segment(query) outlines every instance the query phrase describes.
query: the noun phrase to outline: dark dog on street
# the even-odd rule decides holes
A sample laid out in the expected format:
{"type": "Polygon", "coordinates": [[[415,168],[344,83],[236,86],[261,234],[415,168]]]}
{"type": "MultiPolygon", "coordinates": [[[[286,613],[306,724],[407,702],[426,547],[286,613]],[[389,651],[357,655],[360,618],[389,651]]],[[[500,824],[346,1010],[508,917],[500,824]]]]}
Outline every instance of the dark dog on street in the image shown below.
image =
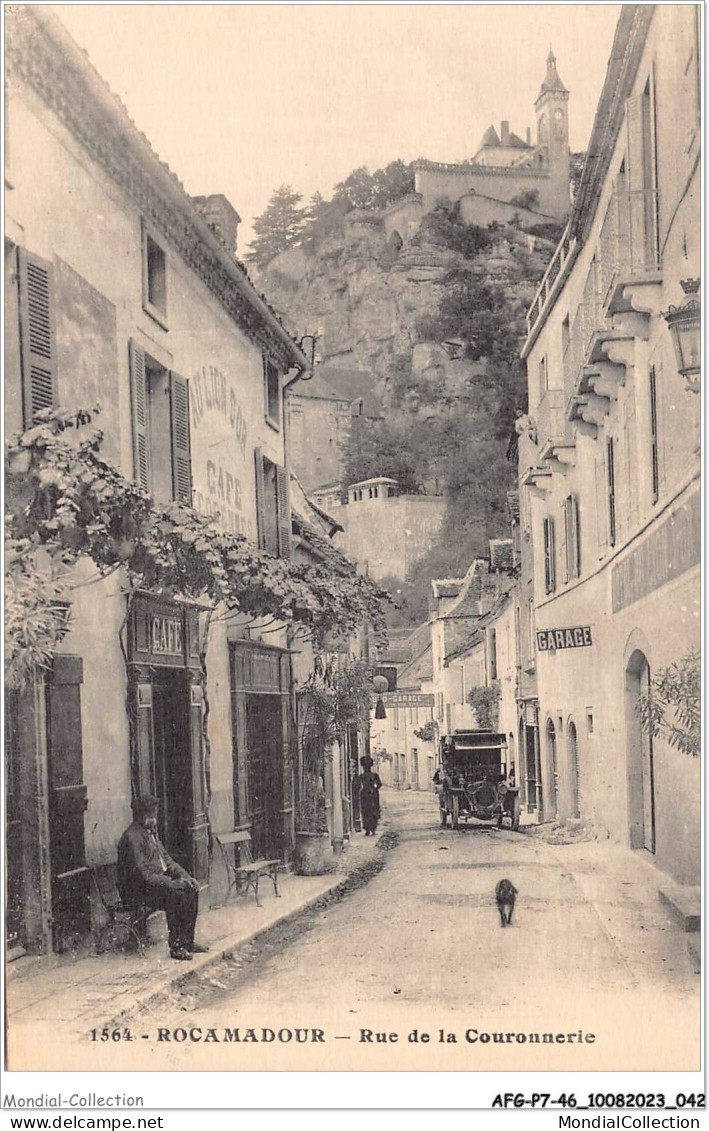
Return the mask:
{"type": "Polygon", "coordinates": [[[495,897],[501,920],[501,927],[511,924],[512,914],[514,909],[517,890],[511,882],[507,879],[502,879],[497,884],[495,890],[495,897]]]}

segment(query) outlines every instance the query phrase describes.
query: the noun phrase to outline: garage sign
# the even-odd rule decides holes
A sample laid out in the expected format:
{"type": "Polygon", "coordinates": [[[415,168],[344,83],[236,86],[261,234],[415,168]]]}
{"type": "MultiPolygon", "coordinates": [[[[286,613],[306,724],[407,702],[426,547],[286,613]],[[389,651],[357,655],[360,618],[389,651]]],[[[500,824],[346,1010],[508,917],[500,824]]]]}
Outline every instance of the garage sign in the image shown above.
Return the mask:
{"type": "Polygon", "coordinates": [[[573,627],[541,630],[536,633],[538,651],[550,651],[593,646],[591,626],[575,626],[573,627]]]}

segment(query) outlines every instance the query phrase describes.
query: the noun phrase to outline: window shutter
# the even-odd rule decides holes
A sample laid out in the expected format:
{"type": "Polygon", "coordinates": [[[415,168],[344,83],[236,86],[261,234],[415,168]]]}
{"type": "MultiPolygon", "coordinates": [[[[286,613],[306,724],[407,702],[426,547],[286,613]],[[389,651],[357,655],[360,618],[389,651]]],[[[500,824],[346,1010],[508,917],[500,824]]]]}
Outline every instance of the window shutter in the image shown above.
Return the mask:
{"type": "Polygon", "coordinates": [[[290,558],[291,546],[291,512],[289,494],[289,476],[286,468],[277,465],[276,473],[277,512],[278,524],[278,553],[281,558],[290,558]]]}
{"type": "Polygon", "coordinates": [[[608,522],[608,536],[610,546],[616,546],[617,524],[616,491],[615,458],[615,447],[614,440],[611,436],[607,441],[606,447],[607,465],[607,500],[608,522]]]}
{"type": "Polygon", "coordinates": [[[657,400],[656,369],[654,365],[650,367],[649,376],[650,413],[651,472],[652,502],[656,502],[659,496],[659,457],[657,411],[657,400]]]}
{"type": "Polygon", "coordinates": [[[149,441],[149,415],[148,390],[144,350],[135,340],[131,339],[129,345],[129,355],[133,437],[134,477],[139,486],[148,491],[151,485],[150,448],[149,441]]]}
{"type": "Polygon", "coordinates": [[[550,591],[551,580],[550,567],[550,533],[549,520],[546,516],[543,520],[543,535],[544,557],[545,591],[548,595],[550,591]]]}
{"type": "Polygon", "coordinates": [[[626,253],[630,261],[623,266],[632,268],[641,266],[644,258],[645,236],[645,202],[643,198],[644,180],[643,109],[643,94],[628,98],[626,105],[627,153],[627,171],[626,180],[628,195],[626,202],[627,214],[626,228],[629,245],[626,253]]]}
{"type": "Polygon", "coordinates": [[[170,371],[169,378],[171,445],[173,496],[175,500],[187,505],[191,505],[192,491],[189,408],[189,388],[186,379],[170,371]]]}
{"type": "Polygon", "coordinates": [[[576,495],[571,498],[571,522],[573,537],[572,546],[573,544],[572,575],[575,577],[581,577],[581,543],[580,520],[580,510],[579,497],[576,495]]]}
{"type": "Polygon", "coordinates": [[[257,539],[259,548],[264,549],[266,545],[265,514],[264,481],[263,456],[261,448],[256,448],[254,452],[255,474],[255,494],[257,525],[257,539]]]}
{"type": "Polygon", "coordinates": [[[56,346],[53,321],[54,303],[52,269],[48,262],[18,248],[19,298],[23,407],[24,426],[29,427],[40,410],[52,407],[57,404],[56,371],[56,346]]]}
{"type": "Polygon", "coordinates": [[[561,579],[564,584],[568,582],[569,578],[569,557],[571,546],[569,524],[569,506],[570,498],[565,498],[561,508],[561,519],[560,523],[561,543],[560,549],[561,553],[561,579]]]}
{"type": "Polygon", "coordinates": [[[596,460],[595,465],[596,493],[596,517],[598,553],[599,559],[604,556],[608,547],[607,514],[608,508],[607,503],[605,465],[603,457],[599,455],[596,460]]]}
{"type": "Polygon", "coordinates": [[[556,558],[555,531],[554,518],[549,518],[549,535],[550,557],[550,591],[553,592],[556,588],[556,558]]]}
{"type": "Polygon", "coordinates": [[[637,524],[639,511],[638,500],[638,481],[637,470],[639,465],[636,449],[636,410],[634,392],[635,388],[631,387],[625,405],[624,435],[625,457],[625,472],[627,495],[627,510],[626,523],[631,529],[637,524]]]}

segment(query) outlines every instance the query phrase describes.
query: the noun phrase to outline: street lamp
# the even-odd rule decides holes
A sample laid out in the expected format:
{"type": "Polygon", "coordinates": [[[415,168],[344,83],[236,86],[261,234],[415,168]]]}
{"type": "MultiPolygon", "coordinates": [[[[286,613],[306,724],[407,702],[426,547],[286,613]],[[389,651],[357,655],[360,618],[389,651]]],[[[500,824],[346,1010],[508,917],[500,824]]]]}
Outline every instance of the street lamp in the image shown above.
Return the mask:
{"type": "Polygon", "coordinates": [[[384,719],[387,717],[382,695],[388,690],[389,684],[387,678],[381,675],[373,677],[372,684],[375,694],[378,696],[375,708],[374,719],[384,719]]]}
{"type": "Polygon", "coordinates": [[[697,394],[700,390],[701,354],[701,301],[699,297],[700,279],[687,279],[680,282],[686,297],[678,307],[671,305],[663,316],[668,324],[676,355],[678,372],[686,379],[689,390],[697,394]]]}

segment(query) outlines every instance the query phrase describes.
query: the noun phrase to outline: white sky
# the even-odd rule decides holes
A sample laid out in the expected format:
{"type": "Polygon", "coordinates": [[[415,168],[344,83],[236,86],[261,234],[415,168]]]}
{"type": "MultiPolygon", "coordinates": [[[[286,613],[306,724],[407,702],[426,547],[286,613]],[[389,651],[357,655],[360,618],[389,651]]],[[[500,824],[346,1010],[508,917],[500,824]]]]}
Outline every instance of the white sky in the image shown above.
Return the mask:
{"type": "Polygon", "coordinates": [[[122,4],[57,4],[52,7],[155,148],[192,195],[223,192],[243,217],[238,250],[243,254],[253,218],[262,212],[273,189],[285,182],[308,198],[316,189],[329,196],[335,183],[361,164],[372,170],[396,158],[456,161],[474,154],[485,127],[506,118],[521,137],[528,125],[535,132],[533,104],[543,78],[549,45],[553,45],[561,78],[570,91],[570,140],[572,151],[586,148],[620,6],[600,4],[222,4],[122,4]]]}

